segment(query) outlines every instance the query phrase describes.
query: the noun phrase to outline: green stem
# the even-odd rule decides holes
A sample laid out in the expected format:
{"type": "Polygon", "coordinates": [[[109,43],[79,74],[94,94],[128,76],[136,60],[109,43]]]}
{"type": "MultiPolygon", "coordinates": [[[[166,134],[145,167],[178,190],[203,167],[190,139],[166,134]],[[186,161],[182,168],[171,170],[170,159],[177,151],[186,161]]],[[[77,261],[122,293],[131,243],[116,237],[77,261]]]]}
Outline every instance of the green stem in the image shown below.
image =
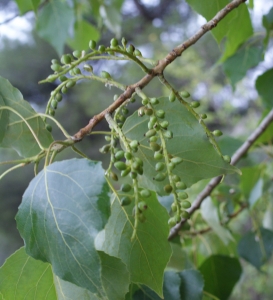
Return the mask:
{"type": "Polygon", "coordinates": [[[4,172],[0,175],[0,180],[6,175],[10,172],[18,168],[25,166],[27,163],[20,163],[22,164],[18,164],[10,168],[4,172]]]}
{"type": "Polygon", "coordinates": [[[138,187],[138,183],[137,179],[133,179],[134,192],[135,198],[135,214],[134,219],[135,217],[134,223],[133,234],[132,232],[131,241],[133,241],[136,237],[138,224],[139,218],[139,211],[138,206],[139,200],[138,187]]]}

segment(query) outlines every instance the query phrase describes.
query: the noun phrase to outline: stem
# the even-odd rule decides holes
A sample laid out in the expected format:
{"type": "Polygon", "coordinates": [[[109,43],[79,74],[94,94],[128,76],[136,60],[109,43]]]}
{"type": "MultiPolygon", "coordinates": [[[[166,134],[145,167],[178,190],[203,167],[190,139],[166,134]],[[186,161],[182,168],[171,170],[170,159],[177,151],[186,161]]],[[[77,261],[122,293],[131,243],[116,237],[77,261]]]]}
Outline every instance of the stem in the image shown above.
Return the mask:
{"type": "Polygon", "coordinates": [[[18,164],[10,168],[4,172],[0,175],[0,180],[6,175],[10,172],[20,167],[22,167],[26,165],[28,163],[20,163],[22,164],[18,164]]]}

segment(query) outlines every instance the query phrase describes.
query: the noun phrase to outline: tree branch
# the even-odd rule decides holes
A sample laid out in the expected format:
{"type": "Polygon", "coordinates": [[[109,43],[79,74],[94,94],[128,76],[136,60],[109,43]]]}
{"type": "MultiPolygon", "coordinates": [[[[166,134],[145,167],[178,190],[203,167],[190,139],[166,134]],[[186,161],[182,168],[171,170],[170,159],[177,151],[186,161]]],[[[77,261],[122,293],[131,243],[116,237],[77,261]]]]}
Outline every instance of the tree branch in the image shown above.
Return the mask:
{"type": "Polygon", "coordinates": [[[132,96],[135,91],[137,87],[142,89],[155,77],[163,73],[164,69],[170,64],[178,57],[188,48],[194,44],[207,32],[216,27],[219,22],[229,13],[247,0],[234,0],[226,6],[216,14],[214,18],[201,27],[193,36],[183,43],[174,48],[166,57],[159,61],[157,65],[147,74],[138,82],[127,87],[124,93],[122,93],[116,101],[107,108],[97,115],[93,117],[85,127],[81,129],[72,137],[75,142],[82,140],[86,135],[90,133],[95,126],[104,118],[107,113],[111,113],[117,109],[121,104],[132,96]]]}
{"type": "MultiPolygon", "coordinates": [[[[231,161],[231,165],[235,165],[248,151],[254,143],[261,135],[271,123],[273,120],[273,108],[256,129],[233,155],[231,161]]],[[[213,190],[222,180],[223,176],[219,176],[212,179],[205,188],[201,191],[192,204],[188,211],[191,216],[200,206],[206,197],[210,195],[213,190]]],[[[182,219],[181,222],[172,228],[168,240],[173,239],[178,233],[182,226],[186,221],[186,219],[182,219]]]]}

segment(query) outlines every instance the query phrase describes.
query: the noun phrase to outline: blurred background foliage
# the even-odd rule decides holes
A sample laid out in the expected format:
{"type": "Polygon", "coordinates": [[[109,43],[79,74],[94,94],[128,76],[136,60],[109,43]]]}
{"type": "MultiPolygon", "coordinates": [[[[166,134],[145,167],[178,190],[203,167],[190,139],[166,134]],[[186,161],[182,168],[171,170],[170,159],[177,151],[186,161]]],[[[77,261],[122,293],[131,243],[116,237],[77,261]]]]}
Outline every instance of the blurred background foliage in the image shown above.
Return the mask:
{"type": "MultiPolygon", "coordinates": [[[[31,12],[24,1],[17,1],[19,8],[13,0],[1,0],[0,5],[0,75],[6,78],[18,89],[37,111],[44,112],[51,91],[55,88],[57,83],[37,84],[51,73],[50,61],[55,58],[59,58],[61,53],[70,53],[76,45],[87,49],[89,39],[95,39],[100,44],[108,45],[111,38],[124,36],[131,43],[137,46],[145,57],[155,60],[161,59],[177,45],[189,38],[206,21],[192,10],[185,0],[165,0],[143,1],[138,0],[88,1],[67,1],[74,6],[80,17],[74,25],[76,41],[71,38],[63,50],[59,40],[61,32],[55,31],[56,38],[51,44],[45,41],[47,34],[43,29],[43,22],[51,22],[48,14],[48,19],[39,18],[40,11],[37,4],[38,24],[35,14],[31,12]],[[86,35],[81,35],[77,28],[86,28],[86,35]]],[[[273,67],[273,59],[272,42],[269,28],[267,32],[262,25],[262,15],[269,13],[273,1],[255,1],[254,7],[251,11],[255,34],[249,42],[251,46],[256,45],[261,46],[263,38],[268,38],[269,43],[267,47],[256,52],[257,61],[253,63],[253,55],[247,74],[234,78],[226,76],[229,66],[237,60],[224,64],[220,64],[221,52],[211,33],[207,34],[166,69],[165,76],[178,90],[188,90],[191,94],[193,99],[202,103],[202,111],[208,114],[207,124],[210,129],[220,129],[231,138],[221,137],[219,144],[230,156],[256,127],[264,112],[264,106],[254,86],[256,78],[265,71],[273,67]]],[[[57,111],[56,117],[71,135],[87,124],[90,118],[108,106],[119,91],[114,88],[104,87],[99,82],[82,82],[66,94],[57,111]]],[[[24,191],[33,176],[32,165],[14,172],[3,178],[0,183],[0,265],[13,252],[23,244],[16,227],[14,219],[24,191]]],[[[232,197],[242,197],[241,190],[248,189],[243,195],[250,194],[252,187],[247,174],[264,174],[272,180],[272,164],[265,165],[273,156],[271,144],[267,143],[261,148],[256,148],[240,163],[239,167],[248,167],[244,180],[238,188],[239,176],[227,177],[226,184],[217,189],[212,196],[212,200],[232,204],[232,197]],[[230,186],[235,187],[234,192],[230,192],[230,186]]],[[[243,260],[244,274],[230,299],[272,299],[273,259],[264,268],[262,273],[243,260]]],[[[230,224],[235,233],[244,233],[252,228],[251,222],[259,224],[263,223],[269,228],[273,229],[271,222],[273,214],[272,189],[256,197],[265,201],[258,201],[255,211],[243,213],[230,224]]],[[[209,232],[202,236],[198,235],[184,240],[185,251],[192,255],[188,249],[198,249],[198,255],[192,259],[199,265],[209,254],[216,253],[230,254],[236,252],[235,242],[225,246],[215,233],[209,232]]],[[[128,85],[137,82],[143,75],[142,71],[132,63],[116,61],[95,61],[93,65],[94,73],[98,73],[102,70],[108,71],[118,81],[128,85]]],[[[81,150],[94,160],[102,160],[106,166],[105,157],[97,150],[105,143],[104,136],[93,134],[77,145],[81,150]]],[[[144,91],[151,97],[168,95],[168,91],[155,79],[144,91]]],[[[67,27],[66,33],[68,38],[73,30],[70,19],[74,18],[68,8],[67,17],[63,22],[67,27]]],[[[16,154],[1,148],[1,161],[14,158],[16,154]]],[[[67,150],[58,159],[73,157],[74,153],[67,150]]],[[[106,123],[102,122],[96,127],[97,131],[108,129],[106,123]]],[[[54,139],[63,138],[58,129],[53,128],[54,139]]],[[[133,112],[140,104],[136,102],[129,107],[133,112]]],[[[268,131],[266,141],[272,140],[272,132],[268,131]]],[[[177,266],[186,259],[178,257],[177,266]]],[[[193,220],[197,225],[200,215],[193,220]]],[[[47,5],[47,0],[42,3],[35,1],[41,5],[47,5]]],[[[218,205],[219,210],[223,209],[223,205],[218,205]]],[[[201,182],[196,189],[200,191],[201,182]]],[[[1,166],[1,173],[5,168],[1,166]]]]}

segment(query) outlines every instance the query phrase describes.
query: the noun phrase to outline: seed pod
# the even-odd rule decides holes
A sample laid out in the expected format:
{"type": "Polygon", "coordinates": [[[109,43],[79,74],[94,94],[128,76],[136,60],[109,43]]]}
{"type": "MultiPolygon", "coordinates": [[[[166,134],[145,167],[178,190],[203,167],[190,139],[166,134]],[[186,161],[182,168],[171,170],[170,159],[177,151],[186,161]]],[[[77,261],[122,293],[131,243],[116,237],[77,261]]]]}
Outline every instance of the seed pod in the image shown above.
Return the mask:
{"type": "Polygon", "coordinates": [[[132,188],[133,187],[129,184],[124,184],[121,186],[121,190],[124,192],[129,192],[132,188]]]}
{"type": "Polygon", "coordinates": [[[155,135],[156,134],[156,130],[152,129],[148,131],[145,133],[145,136],[149,138],[155,135]]]}
{"type": "Polygon", "coordinates": [[[63,69],[62,68],[59,64],[52,64],[51,67],[52,70],[57,72],[63,69]]]}
{"type": "Polygon", "coordinates": [[[132,172],[131,171],[130,176],[132,179],[136,179],[137,177],[137,173],[136,172],[132,172]]]}
{"type": "Polygon", "coordinates": [[[163,173],[160,173],[156,174],[156,175],[153,179],[157,181],[162,181],[166,178],[166,174],[163,173]]]}
{"type": "Polygon", "coordinates": [[[50,106],[54,109],[57,109],[58,103],[55,99],[53,99],[50,104],[52,105],[50,106]]]}
{"type": "Polygon", "coordinates": [[[127,40],[123,37],[121,41],[122,44],[124,48],[126,48],[127,42],[127,40]]]}
{"type": "Polygon", "coordinates": [[[147,198],[151,196],[151,192],[147,189],[144,189],[140,191],[140,195],[144,198],[147,198]]]}
{"type": "Polygon", "coordinates": [[[187,211],[182,211],[181,213],[181,217],[185,219],[187,219],[191,216],[190,215],[187,211]]]}
{"type": "Polygon", "coordinates": [[[230,163],[231,159],[230,156],[226,155],[224,155],[223,158],[227,163],[230,163]]]}
{"type": "Polygon", "coordinates": [[[178,197],[180,200],[184,200],[188,198],[188,194],[185,192],[180,192],[178,193],[178,197]]]}
{"type": "Polygon", "coordinates": [[[68,88],[72,88],[74,85],[75,87],[76,81],[70,80],[66,83],[66,87],[68,88]]]}
{"type": "Polygon", "coordinates": [[[141,54],[140,50],[136,49],[134,52],[134,55],[137,56],[142,57],[142,52],[141,54]]]}
{"type": "Polygon", "coordinates": [[[51,62],[53,64],[59,64],[59,61],[56,59],[52,59],[51,62]]]}
{"type": "Polygon", "coordinates": [[[168,184],[164,186],[164,191],[168,194],[170,194],[171,193],[173,189],[171,185],[169,184],[168,184]]]}
{"type": "Polygon", "coordinates": [[[136,162],[141,166],[143,166],[143,162],[140,158],[136,157],[134,159],[135,163],[136,162]]]}
{"type": "Polygon", "coordinates": [[[67,89],[66,86],[63,86],[61,90],[61,91],[63,94],[67,93],[67,89]]]}
{"type": "Polygon", "coordinates": [[[134,54],[133,53],[135,49],[135,47],[131,44],[127,47],[126,51],[130,54],[134,54]]]}
{"type": "Polygon", "coordinates": [[[211,133],[215,136],[217,136],[217,137],[222,135],[223,133],[219,130],[215,130],[211,133]]]}
{"type": "Polygon", "coordinates": [[[138,110],[138,116],[141,117],[144,115],[144,107],[140,107],[138,110]]]}
{"type": "Polygon", "coordinates": [[[105,52],[105,46],[104,45],[100,45],[98,48],[99,51],[101,52],[105,52]]]}
{"type": "Polygon", "coordinates": [[[169,122],[165,120],[166,121],[161,122],[160,125],[161,127],[165,129],[169,126],[169,122]]]}
{"type": "Polygon", "coordinates": [[[132,200],[130,197],[126,196],[125,196],[121,198],[121,206],[126,206],[130,204],[131,204],[132,200]]]}
{"type": "Polygon", "coordinates": [[[107,135],[107,136],[104,137],[106,141],[110,142],[111,141],[111,137],[107,135]]]}
{"type": "Polygon", "coordinates": [[[111,49],[112,48],[116,48],[118,45],[118,40],[116,38],[112,38],[110,42],[111,49]]]}
{"type": "Polygon", "coordinates": [[[156,115],[160,118],[164,118],[165,114],[165,111],[161,109],[156,111],[156,115]]]}
{"type": "Polygon", "coordinates": [[[137,168],[137,172],[139,175],[143,175],[143,167],[141,166],[138,170],[137,168]]]}
{"type": "Polygon", "coordinates": [[[177,211],[177,207],[176,203],[172,203],[171,208],[172,211],[175,212],[177,211]]]}
{"type": "Polygon", "coordinates": [[[186,91],[181,91],[183,92],[180,92],[181,97],[186,98],[190,97],[190,93],[186,91]]]}
{"type": "Polygon", "coordinates": [[[138,203],[138,207],[140,211],[145,211],[148,207],[146,202],[144,201],[142,201],[138,203]]]}
{"type": "Polygon", "coordinates": [[[197,108],[200,106],[200,103],[196,101],[192,101],[190,105],[192,106],[190,107],[197,108]]]}
{"type": "Polygon", "coordinates": [[[114,165],[117,169],[121,171],[126,169],[127,167],[127,166],[124,162],[118,161],[119,162],[115,162],[114,165]]]}
{"type": "Polygon", "coordinates": [[[138,147],[135,147],[131,148],[131,151],[134,153],[138,151],[138,147]]]}
{"type": "Polygon", "coordinates": [[[105,145],[99,149],[100,152],[106,154],[104,153],[108,153],[111,147],[111,145],[109,144],[107,145],[105,145]]]}
{"type": "Polygon", "coordinates": [[[180,164],[182,161],[183,163],[183,159],[180,157],[173,157],[171,160],[171,162],[175,164],[176,165],[180,164]]]}
{"type": "Polygon", "coordinates": [[[61,63],[64,64],[70,64],[71,63],[71,59],[70,55],[66,54],[64,54],[61,58],[61,63]]]}
{"type": "Polygon", "coordinates": [[[175,164],[171,162],[169,164],[168,162],[168,167],[171,172],[175,167],[175,164]]]}
{"type": "Polygon", "coordinates": [[[172,181],[176,182],[180,181],[180,177],[177,175],[172,175],[172,181]]]}
{"type": "Polygon", "coordinates": [[[156,98],[151,98],[150,101],[151,104],[154,105],[158,104],[159,102],[160,101],[156,98]]]}
{"type": "Polygon", "coordinates": [[[162,147],[158,144],[154,142],[151,142],[150,145],[151,149],[155,152],[155,151],[159,151],[161,148],[162,147]]]}
{"type": "Polygon", "coordinates": [[[156,142],[158,140],[158,136],[152,136],[149,140],[149,142],[156,142]]]}
{"type": "Polygon", "coordinates": [[[160,152],[155,152],[154,155],[154,159],[156,160],[160,160],[164,157],[163,156],[160,152]]]}
{"type": "Polygon", "coordinates": [[[101,71],[101,77],[107,79],[111,79],[111,75],[107,72],[105,71],[101,71]]]}
{"type": "Polygon", "coordinates": [[[115,158],[118,160],[122,159],[124,156],[124,151],[122,150],[120,150],[115,153],[115,158]]]}
{"type": "Polygon", "coordinates": [[[168,130],[164,132],[163,131],[163,135],[167,138],[169,139],[173,138],[173,132],[168,130]]]}
{"type": "Polygon", "coordinates": [[[55,96],[55,100],[59,102],[62,100],[62,97],[61,93],[57,93],[55,96]]]}
{"type": "Polygon", "coordinates": [[[63,82],[67,81],[69,79],[65,76],[63,75],[59,77],[60,81],[63,82]]]}
{"type": "Polygon", "coordinates": [[[46,124],[46,130],[49,130],[47,131],[52,132],[52,126],[48,124],[46,124]]]}
{"type": "Polygon", "coordinates": [[[144,109],[144,111],[145,115],[149,116],[153,115],[153,110],[148,108],[144,109]]]}
{"type": "Polygon", "coordinates": [[[156,163],[155,168],[156,171],[162,171],[165,167],[165,163],[161,162],[157,162],[159,163],[156,163]]]}
{"type": "Polygon", "coordinates": [[[183,190],[187,188],[187,185],[183,182],[181,181],[177,181],[179,182],[176,182],[176,188],[178,189],[182,189],[183,190]]]}
{"type": "Polygon", "coordinates": [[[169,96],[169,100],[170,102],[174,102],[176,99],[175,92],[174,94],[173,90],[169,96]]]}
{"type": "Polygon", "coordinates": [[[168,221],[168,225],[171,227],[175,226],[177,223],[176,218],[175,217],[171,217],[168,221]]]}
{"type": "Polygon", "coordinates": [[[132,164],[132,169],[137,171],[138,170],[142,167],[141,166],[138,162],[134,161],[132,164]]]}
{"type": "Polygon", "coordinates": [[[130,147],[133,148],[137,148],[138,146],[138,141],[136,140],[134,140],[130,142],[130,147]]]}
{"type": "Polygon", "coordinates": [[[128,167],[126,169],[121,171],[121,177],[125,177],[130,173],[131,169],[132,168],[128,167]]]}
{"type": "Polygon", "coordinates": [[[48,82],[54,82],[57,78],[57,76],[52,74],[50,75],[46,78],[48,82]]]}
{"type": "Polygon", "coordinates": [[[110,176],[112,180],[117,181],[118,181],[118,177],[117,174],[112,171],[110,171],[110,176]]]}
{"type": "Polygon", "coordinates": [[[188,201],[182,201],[180,204],[181,208],[186,209],[190,208],[191,207],[191,203],[188,201]]]}
{"type": "Polygon", "coordinates": [[[80,58],[82,54],[83,53],[79,50],[74,50],[76,51],[72,51],[74,52],[72,53],[75,58],[80,58]]]}
{"type": "Polygon", "coordinates": [[[133,96],[130,100],[131,103],[134,103],[136,100],[133,96]]]}
{"type": "Polygon", "coordinates": [[[149,99],[148,98],[144,98],[143,100],[142,98],[142,103],[143,105],[147,105],[149,103],[149,99]]]}
{"type": "Polygon", "coordinates": [[[54,116],[55,114],[55,110],[51,108],[49,108],[49,115],[54,116]]]}
{"type": "Polygon", "coordinates": [[[75,68],[73,69],[74,71],[75,76],[76,75],[80,75],[81,74],[81,70],[79,68],[75,68]]]}
{"type": "Polygon", "coordinates": [[[131,160],[133,156],[132,155],[130,152],[126,152],[125,151],[124,156],[126,159],[127,160],[131,160]]]}
{"type": "Polygon", "coordinates": [[[90,40],[89,43],[89,48],[93,50],[96,48],[96,42],[94,40],[90,40]]]}
{"type": "Polygon", "coordinates": [[[199,115],[201,119],[206,119],[207,117],[207,115],[205,114],[201,114],[199,115]]]}

